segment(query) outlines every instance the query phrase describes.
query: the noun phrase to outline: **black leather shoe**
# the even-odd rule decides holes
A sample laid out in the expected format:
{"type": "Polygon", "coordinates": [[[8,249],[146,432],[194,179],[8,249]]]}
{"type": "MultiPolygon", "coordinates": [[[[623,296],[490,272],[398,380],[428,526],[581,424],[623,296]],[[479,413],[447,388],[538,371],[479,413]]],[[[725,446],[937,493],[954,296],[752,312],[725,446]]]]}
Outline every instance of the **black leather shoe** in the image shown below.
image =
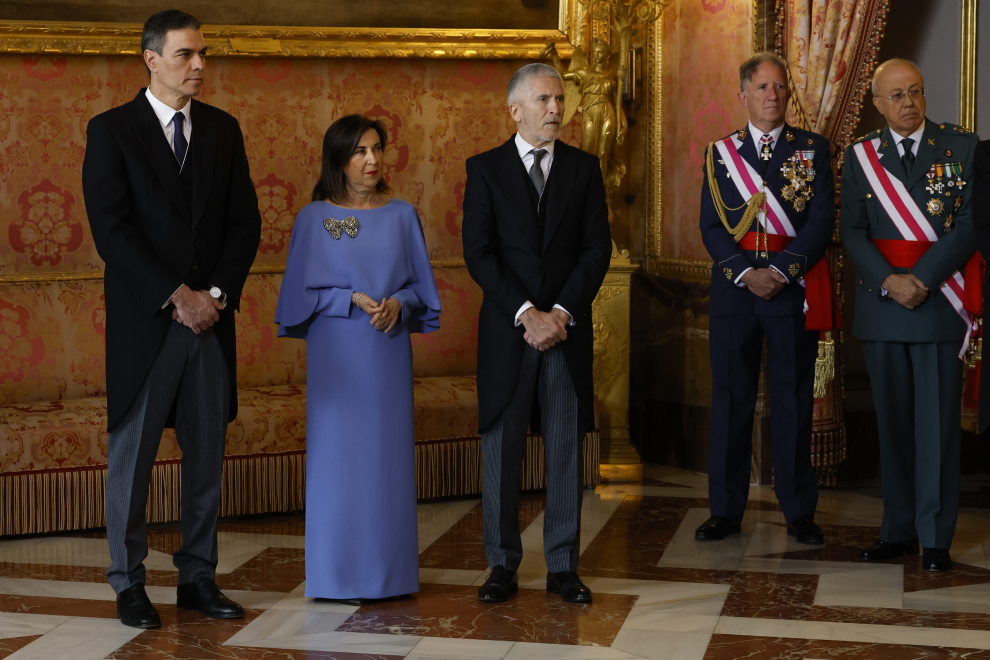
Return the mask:
{"type": "Polygon", "coordinates": [[[547,573],[547,591],[551,593],[560,594],[563,601],[573,603],[587,604],[592,602],[592,592],[581,580],[575,571],[563,571],[565,572],[547,573]]]}
{"type": "Polygon", "coordinates": [[[213,580],[208,578],[201,578],[195,582],[177,586],[177,605],[179,609],[199,611],[209,617],[220,619],[236,619],[243,618],[244,612],[242,607],[225,596],[213,580]]]}
{"type": "Polygon", "coordinates": [[[948,550],[937,548],[928,548],[924,550],[922,560],[922,568],[927,571],[932,572],[943,572],[951,570],[954,567],[948,550]]]}
{"type": "Polygon", "coordinates": [[[824,544],[824,537],[823,530],[814,521],[812,516],[806,515],[793,521],[787,525],[787,532],[788,536],[795,537],[795,541],[799,543],[813,545],[819,545],[824,544]]]}
{"type": "Polygon", "coordinates": [[[518,578],[516,571],[512,571],[502,566],[496,566],[492,570],[485,582],[479,589],[478,594],[479,601],[491,603],[503,602],[508,599],[509,595],[518,591],[518,578]]]}
{"type": "Polygon", "coordinates": [[[719,516],[712,516],[697,528],[695,536],[696,540],[722,540],[728,535],[733,534],[737,534],[741,532],[741,526],[739,522],[734,522],[727,518],[719,516]]]}
{"type": "Polygon", "coordinates": [[[879,541],[874,545],[862,550],[860,554],[860,559],[864,561],[882,561],[897,558],[906,555],[917,555],[920,551],[917,539],[900,542],[889,542],[879,541]]]}
{"type": "Polygon", "coordinates": [[[124,625],[131,627],[146,629],[161,627],[160,617],[146,593],[144,584],[139,583],[119,593],[116,598],[117,608],[117,616],[124,625]]]}

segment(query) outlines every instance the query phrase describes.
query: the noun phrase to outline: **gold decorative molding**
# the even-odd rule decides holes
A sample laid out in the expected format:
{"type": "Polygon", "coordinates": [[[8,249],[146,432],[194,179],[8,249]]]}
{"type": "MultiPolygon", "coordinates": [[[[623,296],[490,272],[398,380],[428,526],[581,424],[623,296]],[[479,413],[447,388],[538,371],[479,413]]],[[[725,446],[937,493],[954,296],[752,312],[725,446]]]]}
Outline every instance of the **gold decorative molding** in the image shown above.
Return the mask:
{"type": "Polygon", "coordinates": [[[647,262],[647,271],[661,277],[683,280],[708,282],[711,277],[712,261],[665,258],[658,258],[647,262]]]}
{"type": "Polygon", "coordinates": [[[663,219],[662,199],[663,195],[663,160],[662,147],[664,118],[662,105],[663,91],[663,54],[662,47],[665,22],[665,17],[661,16],[658,20],[651,24],[647,30],[646,47],[646,114],[652,121],[652,130],[648,130],[646,150],[647,167],[646,176],[646,260],[647,272],[656,274],[655,265],[662,255],[663,231],[662,225],[663,219]]]}
{"type": "MultiPolygon", "coordinates": [[[[77,272],[51,272],[17,273],[0,274],[0,285],[7,284],[45,283],[53,282],[102,280],[104,276],[104,271],[77,272]]],[[[250,275],[258,275],[281,274],[285,271],[285,265],[263,265],[250,268],[250,275]]],[[[461,258],[460,260],[437,260],[431,261],[431,267],[435,269],[466,267],[466,262],[461,258]]]]}
{"type": "Polygon", "coordinates": [[[977,76],[978,11],[978,0],[961,0],[961,39],[960,102],[960,125],[974,132],[977,131],[976,96],[977,76]]]}
{"type": "MultiPolygon", "coordinates": [[[[507,30],[495,29],[449,30],[416,28],[315,28],[297,27],[206,25],[202,29],[211,56],[254,57],[264,56],[309,57],[492,59],[538,59],[548,42],[554,42],[561,57],[571,58],[573,50],[563,30],[507,30]]],[[[0,53],[48,55],[139,55],[142,25],[117,23],[52,23],[40,21],[1,21],[0,26],[0,53]]]]}

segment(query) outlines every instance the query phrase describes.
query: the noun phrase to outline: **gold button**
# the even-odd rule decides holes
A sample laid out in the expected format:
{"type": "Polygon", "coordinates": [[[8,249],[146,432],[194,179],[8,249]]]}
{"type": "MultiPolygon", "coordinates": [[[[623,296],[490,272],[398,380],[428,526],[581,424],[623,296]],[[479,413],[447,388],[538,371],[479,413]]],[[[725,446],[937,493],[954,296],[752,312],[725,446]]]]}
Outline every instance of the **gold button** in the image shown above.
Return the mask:
{"type": "Polygon", "coordinates": [[[872,194],[871,193],[867,193],[866,197],[869,199],[870,198],[872,198],[872,194]]]}
{"type": "Polygon", "coordinates": [[[859,284],[863,284],[863,281],[861,280],[860,279],[859,284]]]}
{"type": "Polygon", "coordinates": [[[727,173],[727,178],[731,178],[731,173],[727,173]]]}

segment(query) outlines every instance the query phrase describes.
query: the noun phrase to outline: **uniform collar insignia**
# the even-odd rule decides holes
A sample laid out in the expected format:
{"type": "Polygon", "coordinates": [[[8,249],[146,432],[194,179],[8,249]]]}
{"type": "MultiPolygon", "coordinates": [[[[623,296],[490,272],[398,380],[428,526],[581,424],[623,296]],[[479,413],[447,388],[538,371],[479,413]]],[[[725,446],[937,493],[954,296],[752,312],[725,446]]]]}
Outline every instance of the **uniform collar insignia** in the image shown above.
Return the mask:
{"type": "Polygon", "coordinates": [[[737,132],[737,133],[740,140],[745,140],[747,135],[747,129],[742,129],[737,132]]]}
{"type": "Polygon", "coordinates": [[[795,135],[791,130],[787,130],[785,135],[788,142],[793,141],[797,138],[796,137],[795,135]]]}

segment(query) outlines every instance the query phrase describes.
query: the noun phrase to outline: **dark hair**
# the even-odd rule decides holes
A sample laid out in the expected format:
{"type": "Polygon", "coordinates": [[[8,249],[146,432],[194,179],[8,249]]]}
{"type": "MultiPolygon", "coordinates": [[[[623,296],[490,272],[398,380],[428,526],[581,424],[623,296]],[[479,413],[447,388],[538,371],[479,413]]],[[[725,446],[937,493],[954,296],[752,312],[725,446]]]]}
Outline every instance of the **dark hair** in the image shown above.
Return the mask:
{"type": "MultiPolygon", "coordinates": [[[[378,134],[382,149],[386,146],[387,132],[380,122],[360,115],[346,115],[337,120],[328,128],[323,141],[321,175],[313,190],[312,201],[329,201],[336,204],[347,199],[347,183],[345,169],[351,158],[356,151],[362,136],[369,129],[374,129],[378,134]]],[[[390,190],[384,179],[380,179],[376,187],[378,192],[384,194],[390,190]]]]}
{"type": "MultiPolygon", "coordinates": [[[[199,21],[194,17],[179,10],[171,9],[156,13],[149,18],[144,25],[142,34],[141,43],[142,53],[148,49],[162,56],[168,32],[191,28],[198,30],[201,26],[199,21]]],[[[151,70],[146,66],[149,77],[151,70]]]]}

